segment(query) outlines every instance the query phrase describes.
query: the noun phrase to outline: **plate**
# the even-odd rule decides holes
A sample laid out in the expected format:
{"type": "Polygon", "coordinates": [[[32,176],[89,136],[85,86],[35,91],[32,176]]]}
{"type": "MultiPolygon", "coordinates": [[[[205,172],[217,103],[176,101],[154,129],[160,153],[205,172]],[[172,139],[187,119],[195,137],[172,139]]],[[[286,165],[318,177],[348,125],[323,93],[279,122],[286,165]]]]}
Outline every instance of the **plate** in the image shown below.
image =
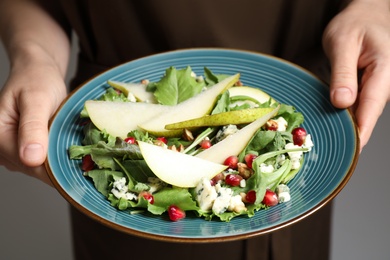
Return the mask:
{"type": "Polygon", "coordinates": [[[48,154],[46,165],[53,184],[63,197],[83,213],[110,227],[134,235],[159,240],[181,242],[201,242],[224,241],[242,239],[271,232],[293,224],[303,219],[319,209],[332,200],[348,182],[356,166],[359,152],[359,140],[355,119],[349,111],[336,109],[330,103],[328,86],[310,73],[295,65],[274,57],[257,53],[227,49],[189,49],[174,51],[150,56],[129,62],[113,68],[93,78],[77,89],[65,100],[53,118],[50,125],[48,154]],[[71,145],[80,144],[82,137],[82,128],[79,124],[79,115],[85,101],[98,98],[107,88],[107,80],[138,82],[143,79],[158,81],[170,65],[179,68],[191,67],[197,75],[203,75],[203,70],[206,66],[215,73],[232,74],[240,72],[242,81],[247,85],[260,88],[280,102],[292,105],[305,116],[304,126],[311,135],[315,145],[312,151],[306,155],[304,164],[300,172],[289,184],[292,199],[288,202],[257,212],[253,218],[237,217],[229,222],[210,221],[190,216],[178,222],[171,222],[166,215],[156,216],[146,213],[132,215],[125,211],[120,211],[110,206],[109,202],[95,189],[92,182],[81,173],[79,161],[69,159],[67,150],[71,145]]]}

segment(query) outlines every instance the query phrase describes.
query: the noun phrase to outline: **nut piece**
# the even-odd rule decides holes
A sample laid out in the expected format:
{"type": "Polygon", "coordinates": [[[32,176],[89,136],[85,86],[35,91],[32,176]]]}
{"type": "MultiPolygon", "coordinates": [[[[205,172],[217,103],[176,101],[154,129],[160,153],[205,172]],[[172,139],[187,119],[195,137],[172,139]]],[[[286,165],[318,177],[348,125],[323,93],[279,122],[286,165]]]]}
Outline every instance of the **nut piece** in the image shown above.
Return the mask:
{"type": "Polygon", "coordinates": [[[193,135],[191,131],[187,129],[184,129],[182,136],[183,139],[187,141],[193,141],[194,139],[193,135]]]}
{"type": "Polygon", "coordinates": [[[239,175],[245,179],[247,179],[252,176],[254,172],[252,172],[254,171],[250,168],[244,163],[239,162],[237,165],[237,168],[239,175]]]}
{"type": "Polygon", "coordinates": [[[183,152],[184,151],[184,147],[181,143],[179,147],[176,147],[176,145],[173,145],[167,148],[173,151],[179,152],[183,152]]]}

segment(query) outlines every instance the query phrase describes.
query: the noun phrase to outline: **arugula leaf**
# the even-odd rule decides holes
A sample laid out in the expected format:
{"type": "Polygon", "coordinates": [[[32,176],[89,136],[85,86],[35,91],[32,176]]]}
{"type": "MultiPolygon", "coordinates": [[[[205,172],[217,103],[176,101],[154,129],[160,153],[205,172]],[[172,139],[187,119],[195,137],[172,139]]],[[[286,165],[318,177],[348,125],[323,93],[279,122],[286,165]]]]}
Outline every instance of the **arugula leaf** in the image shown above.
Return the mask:
{"type": "Polygon", "coordinates": [[[116,179],[118,179],[124,177],[123,173],[119,171],[102,170],[98,169],[99,170],[92,170],[84,173],[84,175],[89,177],[92,178],[95,188],[102,194],[106,197],[108,196],[110,188],[109,188],[111,183],[116,179]]]}
{"type": "Polygon", "coordinates": [[[288,149],[270,152],[259,155],[253,162],[252,166],[254,173],[247,181],[247,190],[254,189],[256,192],[256,204],[261,203],[264,197],[267,188],[273,188],[281,182],[285,176],[286,177],[291,170],[291,164],[290,160],[286,160],[282,166],[274,171],[270,173],[264,172],[261,171],[261,164],[272,158],[284,153],[296,151],[307,151],[307,148],[295,148],[293,149],[288,149]]]}
{"type": "Polygon", "coordinates": [[[209,68],[205,67],[204,66],[204,71],[205,81],[208,87],[209,86],[214,85],[218,83],[224,79],[230,76],[231,75],[223,74],[214,74],[209,68]]]}
{"type": "Polygon", "coordinates": [[[175,105],[180,103],[200,93],[205,85],[205,81],[197,82],[195,78],[191,75],[192,71],[190,67],[184,69],[178,70],[173,67],[169,67],[166,71],[165,75],[160,81],[155,83],[154,85],[156,89],[154,93],[157,100],[160,104],[167,105],[175,105]]]}

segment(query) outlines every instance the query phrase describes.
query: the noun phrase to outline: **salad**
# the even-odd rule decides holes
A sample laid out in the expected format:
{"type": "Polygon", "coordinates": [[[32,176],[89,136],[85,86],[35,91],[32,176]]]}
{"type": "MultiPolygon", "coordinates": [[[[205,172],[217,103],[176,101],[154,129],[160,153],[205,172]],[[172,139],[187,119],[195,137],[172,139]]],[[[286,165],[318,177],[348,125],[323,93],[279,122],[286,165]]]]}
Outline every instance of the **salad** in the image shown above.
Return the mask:
{"type": "Polygon", "coordinates": [[[239,74],[234,75],[216,74],[204,67],[204,75],[200,76],[195,74],[190,67],[179,69],[170,66],[158,82],[143,80],[139,83],[131,83],[108,81],[105,93],[97,100],[86,101],[84,108],[80,113],[83,124],[83,139],[81,145],[77,144],[70,146],[68,150],[70,159],[81,161],[80,167],[85,177],[91,180],[96,188],[109,202],[115,208],[134,214],[147,211],[155,215],[167,214],[172,221],[180,220],[190,213],[208,220],[216,219],[229,222],[232,218],[243,215],[250,217],[254,216],[255,212],[291,200],[289,182],[296,176],[302,166],[305,153],[310,151],[313,146],[311,135],[301,126],[304,120],[304,116],[291,105],[279,103],[266,93],[259,89],[246,86],[239,79],[239,74]]]}

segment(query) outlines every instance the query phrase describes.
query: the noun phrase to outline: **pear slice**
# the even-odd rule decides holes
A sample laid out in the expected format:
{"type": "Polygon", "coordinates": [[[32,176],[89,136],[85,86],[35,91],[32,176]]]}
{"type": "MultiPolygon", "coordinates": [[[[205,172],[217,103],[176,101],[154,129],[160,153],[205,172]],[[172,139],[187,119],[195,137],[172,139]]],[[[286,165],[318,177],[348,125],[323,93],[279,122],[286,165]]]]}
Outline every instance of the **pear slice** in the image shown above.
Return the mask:
{"type": "Polygon", "coordinates": [[[136,101],[141,102],[153,103],[157,103],[156,99],[153,93],[146,90],[147,85],[146,84],[136,83],[128,83],[110,80],[106,82],[112,87],[118,90],[119,90],[131,100],[130,96],[133,95],[136,99],[136,101]]]}
{"type": "Polygon", "coordinates": [[[189,128],[192,128],[208,126],[219,126],[233,124],[245,124],[250,123],[254,121],[258,118],[263,116],[267,114],[273,110],[273,108],[252,108],[248,109],[224,112],[212,115],[207,115],[200,118],[193,119],[175,123],[169,124],[165,126],[165,129],[169,130],[189,128]]]}
{"type": "Polygon", "coordinates": [[[241,74],[236,74],[225,79],[197,95],[174,106],[171,106],[171,109],[139,125],[140,128],[156,136],[161,136],[170,137],[179,136],[182,134],[182,130],[169,130],[165,129],[165,125],[172,123],[188,120],[204,116],[210,113],[213,108],[219,94],[233,86],[238,80],[241,74]]]}
{"type": "Polygon", "coordinates": [[[247,86],[236,86],[238,87],[233,87],[229,89],[229,93],[230,97],[234,99],[238,99],[237,101],[233,102],[232,101],[232,106],[238,105],[242,105],[245,102],[252,106],[250,107],[255,107],[260,104],[267,102],[271,99],[271,104],[275,103],[276,101],[267,93],[258,88],[251,87],[247,86]],[[244,101],[240,99],[248,99],[244,101]]]}
{"type": "Polygon", "coordinates": [[[128,133],[133,130],[138,129],[138,125],[170,109],[171,107],[162,105],[136,102],[125,102],[105,101],[89,100],[85,102],[85,107],[92,122],[99,130],[103,130],[112,135],[117,137],[126,138],[128,133]]]}
{"type": "Polygon", "coordinates": [[[206,178],[210,179],[227,168],[225,165],[215,163],[182,153],[164,148],[163,147],[140,141],[138,144],[145,161],[154,174],[163,181],[174,186],[186,188],[195,187],[200,182],[202,178],[206,178]]]}
{"type": "Polygon", "coordinates": [[[224,163],[225,159],[232,155],[238,155],[246,146],[258,129],[266,123],[270,119],[276,115],[278,111],[280,106],[278,106],[270,112],[263,116],[259,118],[255,121],[244,127],[235,133],[231,135],[207,149],[203,151],[195,156],[215,163],[224,163]]]}

